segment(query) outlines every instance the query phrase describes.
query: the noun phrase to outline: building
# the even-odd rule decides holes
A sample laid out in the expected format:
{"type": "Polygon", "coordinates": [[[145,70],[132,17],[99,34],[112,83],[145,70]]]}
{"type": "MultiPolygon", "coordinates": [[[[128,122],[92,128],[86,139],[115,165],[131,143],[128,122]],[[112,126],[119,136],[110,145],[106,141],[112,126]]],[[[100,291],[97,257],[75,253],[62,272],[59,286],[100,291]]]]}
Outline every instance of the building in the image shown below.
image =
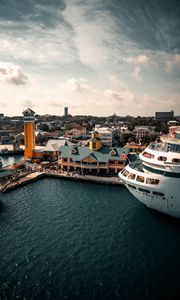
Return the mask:
{"type": "Polygon", "coordinates": [[[24,147],[25,145],[24,154],[24,158],[25,160],[30,159],[32,159],[33,155],[33,151],[35,148],[35,116],[34,118],[35,112],[29,108],[23,112],[24,118],[24,147]]]}
{"type": "Polygon", "coordinates": [[[152,130],[147,126],[135,126],[134,131],[133,129],[133,133],[135,136],[137,141],[138,141],[147,136],[149,136],[152,130]]]}
{"type": "Polygon", "coordinates": [[[64,107],[64,117],[68,117],[68,107],[64,107]]]}
{"type": "Polygon", "coordinates": [[[156,112],[155,115],[156,121],[161,122],[167,122],[174,119],[174,111],[169,111],[171,112],[156,112]]]}
{"type": "Polygon", "coordinates": [[[113,175],[118,174],[118,172],[124,168],[126,163],[126,159],[124,158],[123,154],[128,155],[129,149],[122,148],[118,147],[104,147],[99,136],[98,132],[93,132],[92,137],[89,141],[89,147],[85,146],[75,146],[77,145],[71,146],[65,145],[60,147],[60,151],[58,163],[60,168],[67,171],[74,171],[82,174],[99,175],[97,174],[106,175],[113,175]]]}
{"type": "Polygon", "coordinates": [[[129,153],[132,154],[136,153],[137,154],[138,154],[145,150],[146,146],[143,146],[143,145],[132,142],[131,143],[127,143],[124,147],[125,149],[129,149],[129,153]]]}
{"type": "Polygon", "coordinates": [[[71,139],[84,138],[84,135],[86,135],[86,128],[84,127],[79,127],[77,128],[73,128],[69,130],[68,129],[65,133],[65,137],[66,136],[71,139]]]}
{"type": "Polygon", "coordinates": [[[3,120],[4,118],[4,114],[2,113],[0,113],[0,120],[3,120]]]}
{"type": "Polygon", "coordinates": [[[30,160],[34,162],[38,162],[42,160],[43,158],[43,150],[41,149],[35,149],[35,116],[34,118],[35,112],[29,108],[23,112],[24,118],[24,159],[27,160],[25,161],[30,160]]]}
{"type": "Polygon", "coordinates": [[[96,125],[94,129],[96,131],[99,133],[99,139],[100,137],[102,144],[103,142],[103,145],[107,146],[112,147],[114,138],[115,136],[116,131],[114,129],[106,127],[100,127],[96,125]]]}
{"type": "Polygon", "coordinates": [[[178,125],[178,121],[174,120],[171,120],[168,122],[168,126],[177,126],[178,125]]]}

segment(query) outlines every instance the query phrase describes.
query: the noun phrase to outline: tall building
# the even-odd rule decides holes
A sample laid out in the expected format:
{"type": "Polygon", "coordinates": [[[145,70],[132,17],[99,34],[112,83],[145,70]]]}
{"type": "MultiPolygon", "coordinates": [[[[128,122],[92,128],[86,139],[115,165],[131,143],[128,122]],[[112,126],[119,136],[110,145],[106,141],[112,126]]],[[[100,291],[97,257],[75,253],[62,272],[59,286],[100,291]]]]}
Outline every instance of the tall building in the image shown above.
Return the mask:
{"type": "Polygon", "coordinates": [[[64,117],[68,117],[68,107],[64,107],[64,117]]]}
{"type": "Polygon", "coordinates": [[[34,118],[35,112],[29,108],[23,112],[24,118],[24,147],[25,145],[24,154],[24,158],[25,160],[30,159],[32,159],[33,155],[33,151],[35,148],[35,116],[34,118]]]}
{"type": "Polygon", "coordinates": [[[171,112],[156,112],[155,115],[156,121],[161,122],[166,122],[174,119],[174,111],[169,111],[171,112]]]}

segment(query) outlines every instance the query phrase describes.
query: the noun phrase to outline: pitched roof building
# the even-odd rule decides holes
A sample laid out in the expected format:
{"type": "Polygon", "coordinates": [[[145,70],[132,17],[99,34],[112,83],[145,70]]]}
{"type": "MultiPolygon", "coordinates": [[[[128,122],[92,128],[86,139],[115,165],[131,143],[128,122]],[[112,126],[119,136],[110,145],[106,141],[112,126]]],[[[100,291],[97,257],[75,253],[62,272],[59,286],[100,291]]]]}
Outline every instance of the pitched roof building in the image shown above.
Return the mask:
{"type": "Polygon", "coordinates": [[[123,169],[126,163],[126,159],[123,158],[123,154],[128,155],[129,149],[117,147],[103,147],[98,133],[94,132],[89,142],[89,147],[83,146],[70,146],[66,145],[60,147],[59,161],[58,162],[62,170],[73,171],[78,171],[84,174],[116,174],[122,169],[123,169]]]}

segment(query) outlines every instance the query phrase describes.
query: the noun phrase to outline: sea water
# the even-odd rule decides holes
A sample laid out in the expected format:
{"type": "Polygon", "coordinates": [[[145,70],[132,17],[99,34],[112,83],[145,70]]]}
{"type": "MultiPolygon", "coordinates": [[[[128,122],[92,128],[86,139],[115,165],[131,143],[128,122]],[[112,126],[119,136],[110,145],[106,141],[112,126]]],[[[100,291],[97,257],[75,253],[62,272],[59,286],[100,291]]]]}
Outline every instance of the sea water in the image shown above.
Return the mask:
{"type": "Polygon", "coordinates": [[[175,219],[151,211],[136,200],[125,188],[117,186],[75,182],[68,180],[46,178],[1,195],[0,206],[0,299],[53,299],[84,299],[174,299],[179,295],[180,253],[180,222],[175,219]]]}

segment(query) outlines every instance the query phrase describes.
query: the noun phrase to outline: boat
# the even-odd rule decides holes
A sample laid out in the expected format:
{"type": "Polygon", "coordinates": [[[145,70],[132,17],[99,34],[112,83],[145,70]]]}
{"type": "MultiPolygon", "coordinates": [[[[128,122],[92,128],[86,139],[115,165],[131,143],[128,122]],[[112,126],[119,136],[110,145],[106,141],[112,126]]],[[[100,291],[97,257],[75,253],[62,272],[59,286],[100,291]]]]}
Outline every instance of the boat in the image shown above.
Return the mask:
{"type": "Polygon", "coordinates": [[[11,150],[8,150],[8,148],[4,148],[0,150],[0,156],[9,156],[18,155],[22,155],[24,154],[24,150],[20,148],[11,150]]]}
{"type": "Polygon", "coordinates": [[[171,129],[169,133],[160,137],[160,142],[152,142],[139,156],[138,160],[131,162],[129,161],[126,167],[118,174],[130,192],[141,202],[147,206],[147,207],[175,217],[180,218],[180,125],[172,133],[171,129]]]}

